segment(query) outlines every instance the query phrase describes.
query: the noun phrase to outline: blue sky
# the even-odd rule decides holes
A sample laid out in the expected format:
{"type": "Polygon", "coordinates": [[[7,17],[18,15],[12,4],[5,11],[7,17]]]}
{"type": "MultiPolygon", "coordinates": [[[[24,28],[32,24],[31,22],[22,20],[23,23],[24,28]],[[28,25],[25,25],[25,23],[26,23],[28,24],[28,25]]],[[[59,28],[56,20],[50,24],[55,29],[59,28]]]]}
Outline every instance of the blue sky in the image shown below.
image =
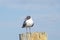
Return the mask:
{"type": "Polygon", "coordinates": [[[25,17],[28,15],[32,16],[33,19],[35,24],[34,27],[31,28],[32,32],[46,32],[48,35],[48,40],[60,40],[60,34],[59,36],[60,32],[60,0],[0,0],[0,40],[19,40],[19,34],[24,33],[25,33],[26,30],[21,28],[22,25],[25,17]]]}

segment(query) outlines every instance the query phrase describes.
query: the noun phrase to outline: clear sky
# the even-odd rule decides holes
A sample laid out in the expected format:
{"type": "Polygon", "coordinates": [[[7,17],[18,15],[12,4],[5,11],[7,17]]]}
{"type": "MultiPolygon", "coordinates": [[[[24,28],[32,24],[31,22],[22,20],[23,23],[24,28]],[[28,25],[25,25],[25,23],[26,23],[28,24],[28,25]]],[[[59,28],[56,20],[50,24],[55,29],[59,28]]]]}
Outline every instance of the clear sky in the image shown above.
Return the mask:
{"type": "Polygon", "coordinates": [[[19,34],[24,33],[25,33],[25,29],[22,29],[21,27],[23,23],[25,17],[28,15],[32,16],[33,19],[35,24],[34,27],[32,27],[31,31],[34,32],[46,32],[48,35],[48,40],[60,40],[60,0],[0,0],[0,40],[19,40],[19,34]]]}

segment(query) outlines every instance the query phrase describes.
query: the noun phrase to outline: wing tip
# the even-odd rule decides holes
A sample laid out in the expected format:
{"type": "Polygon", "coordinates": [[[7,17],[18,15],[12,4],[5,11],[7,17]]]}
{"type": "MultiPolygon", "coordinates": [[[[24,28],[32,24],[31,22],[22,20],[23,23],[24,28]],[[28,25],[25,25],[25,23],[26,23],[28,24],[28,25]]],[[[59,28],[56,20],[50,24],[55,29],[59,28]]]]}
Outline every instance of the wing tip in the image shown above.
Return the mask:
{"type": "Polygon", "coordinates": [[[24,26],[20,27],[23,28],[24,28],[24,26]]]}

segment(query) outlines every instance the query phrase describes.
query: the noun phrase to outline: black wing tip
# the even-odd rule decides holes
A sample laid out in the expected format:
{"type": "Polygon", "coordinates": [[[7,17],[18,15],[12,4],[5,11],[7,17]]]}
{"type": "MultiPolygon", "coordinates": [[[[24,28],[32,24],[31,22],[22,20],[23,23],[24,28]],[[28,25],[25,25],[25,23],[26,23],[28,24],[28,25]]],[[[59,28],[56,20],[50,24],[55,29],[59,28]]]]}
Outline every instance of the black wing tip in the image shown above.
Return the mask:
{"type": "Polygon", "coordinates": [[[24,26],[21,27],[24,28],[24,26]]]}

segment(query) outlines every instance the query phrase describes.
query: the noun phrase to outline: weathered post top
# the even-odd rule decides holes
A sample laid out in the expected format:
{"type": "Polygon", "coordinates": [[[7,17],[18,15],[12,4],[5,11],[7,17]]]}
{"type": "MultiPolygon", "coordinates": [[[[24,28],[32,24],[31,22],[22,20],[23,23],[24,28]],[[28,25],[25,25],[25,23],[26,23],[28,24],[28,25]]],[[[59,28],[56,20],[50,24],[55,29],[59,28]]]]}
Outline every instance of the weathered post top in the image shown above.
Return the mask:
{"type": "MultiPolygon", "coordinates": [[[[31,37],[29,33],[27,33],[28,40],[47,40],[47,33],[45,32],[33,32],[32,34],[31,32],[31,37]]],[[[26,38],[26,34],[22,33],[24,34],[19,34],[19,40],[25,40],[26,38]]]]}

